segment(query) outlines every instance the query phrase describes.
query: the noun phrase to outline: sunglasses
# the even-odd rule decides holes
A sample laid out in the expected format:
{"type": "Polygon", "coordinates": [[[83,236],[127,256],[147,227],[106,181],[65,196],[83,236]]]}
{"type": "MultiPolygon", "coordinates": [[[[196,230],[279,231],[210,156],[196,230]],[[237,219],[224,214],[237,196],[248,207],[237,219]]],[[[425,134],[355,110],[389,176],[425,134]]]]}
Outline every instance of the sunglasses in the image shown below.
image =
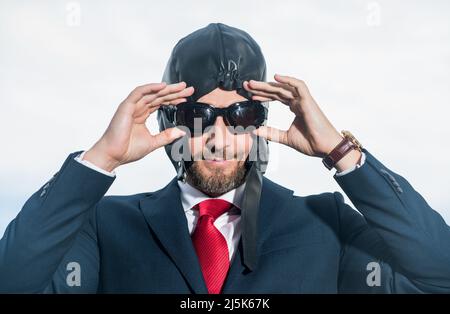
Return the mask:
{"type": "Polygon", "coordinates": [[[222,116],[226,125],[228,126],[246,128],[252,126],[256,128],[264,124],[267,119],[268,113],[268,108],[259,101],[252,100],[237,102],[225,108],[217,108],[205,103],[197,102],[185,102],[175,106],[163,106],[170,111],[168,115],[176,126],[184,126],[188,128],[192,134],[200,128],[203,133],[207,127],[213,126],[218,116],[222,116]],[[171,109],[167,107],[172,107],[171,109]]]}

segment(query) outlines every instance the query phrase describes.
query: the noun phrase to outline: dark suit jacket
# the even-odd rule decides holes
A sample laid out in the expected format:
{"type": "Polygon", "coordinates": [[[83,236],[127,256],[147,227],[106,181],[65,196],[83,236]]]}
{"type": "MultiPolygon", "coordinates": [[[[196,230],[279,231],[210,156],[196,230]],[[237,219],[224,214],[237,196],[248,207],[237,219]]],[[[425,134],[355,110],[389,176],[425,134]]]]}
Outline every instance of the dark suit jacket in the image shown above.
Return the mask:
{"type": "MultiPolygon", "coordinates": [[[[223,293],[326,293],[349,292],[450,292],[450,230],[440,215],[433,211],[404,178],[389,170],[367,151],[366,164],[343,177],[334,177],[362,215],[344,203],[342,195],[337,192],[299,197],[290,190],[264,178],[258,224],[258,261],[255,270],[245,268],[241,244],[234,258],[223,289],[223,293]]],[[[189,234],[176,179],[159,191],[128,196],[104,196],[114,179],[86,167],[74,160],[75,153],[69,156],[58,173],[28,200],[19,214],[9,225],[0,243],[0,292],[90,292],[185,293],[203,293],[207,292],[189,234]],[[72,261],[80,266],[80,286],[68,286],[67,278],[71,271],[72,261]]]]}

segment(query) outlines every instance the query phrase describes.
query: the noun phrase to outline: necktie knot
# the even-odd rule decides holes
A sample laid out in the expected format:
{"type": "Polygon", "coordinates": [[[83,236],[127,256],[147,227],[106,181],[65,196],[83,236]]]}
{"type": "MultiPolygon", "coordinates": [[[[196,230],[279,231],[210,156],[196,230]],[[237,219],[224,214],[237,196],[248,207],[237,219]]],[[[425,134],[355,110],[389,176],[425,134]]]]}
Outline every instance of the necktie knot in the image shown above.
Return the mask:
{"type": "Polygon", "coordinates": [[[215,220],[215,219],[231,209],[233,205],[233,204],[221,199],[207,199],[197,204],[199,211],[199,217],[201,217],[205,215],[210,216],[215,220]]]}

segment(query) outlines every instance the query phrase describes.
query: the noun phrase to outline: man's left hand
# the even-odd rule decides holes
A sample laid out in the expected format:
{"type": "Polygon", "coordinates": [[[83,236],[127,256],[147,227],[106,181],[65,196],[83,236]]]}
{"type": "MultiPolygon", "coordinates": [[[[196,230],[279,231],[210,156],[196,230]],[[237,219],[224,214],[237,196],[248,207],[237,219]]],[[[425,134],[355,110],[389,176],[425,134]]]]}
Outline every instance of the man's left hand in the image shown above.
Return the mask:
{"type": "MultiPolygon", "coordinates": [[[[293,77],[275,74],[274,78],[276,82],[266,82],[250,80],[244,82],[244,88],[253,94],[252,99],[262,101],[270,101],[277,100],[288,106],[295,115],[294,119],[288,130],[280,130],[276,128],[268,126],[262,126],[255,130],[254,134],[265,138],[269,140],[281,143],[291,147],[304,154],[322,158],[328,154],[342,141],[343,137],[336,129],[327,118],[311,95],[306,85],[303,81],[293,77]]],[[[336,165],[339,172],[355,164],[359,159],[361,153],[354,151],[346,156],[343,160],[336,165]]]]}

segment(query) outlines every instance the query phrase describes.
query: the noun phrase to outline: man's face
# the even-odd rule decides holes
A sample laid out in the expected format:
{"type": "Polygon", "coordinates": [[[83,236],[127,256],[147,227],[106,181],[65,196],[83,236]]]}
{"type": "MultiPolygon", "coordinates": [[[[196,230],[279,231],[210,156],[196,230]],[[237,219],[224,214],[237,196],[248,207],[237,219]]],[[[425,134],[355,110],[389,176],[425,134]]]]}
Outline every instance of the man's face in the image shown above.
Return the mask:
{"type": "MultiPolygon", "coordinates": [[[[205,193],[211,196],[218,196],[238,186],[244,182],[246,172],[245,165],[245,161],[249,153],[252,146],[252,136],[248,133],[234,134],[225,123],[222,116],[218,116],[212,129],[203,133],[202,135],[191,137],[189,143],[194,162],[187,170],[187,181],[205,193]]],[[[247,100],[246,98],[240,95],[235,91],[227,91],[217,88],[198,99],[198,102],[206,103],[214,107],[223,108],[227,107],[234,103],[247,100]]]]}

